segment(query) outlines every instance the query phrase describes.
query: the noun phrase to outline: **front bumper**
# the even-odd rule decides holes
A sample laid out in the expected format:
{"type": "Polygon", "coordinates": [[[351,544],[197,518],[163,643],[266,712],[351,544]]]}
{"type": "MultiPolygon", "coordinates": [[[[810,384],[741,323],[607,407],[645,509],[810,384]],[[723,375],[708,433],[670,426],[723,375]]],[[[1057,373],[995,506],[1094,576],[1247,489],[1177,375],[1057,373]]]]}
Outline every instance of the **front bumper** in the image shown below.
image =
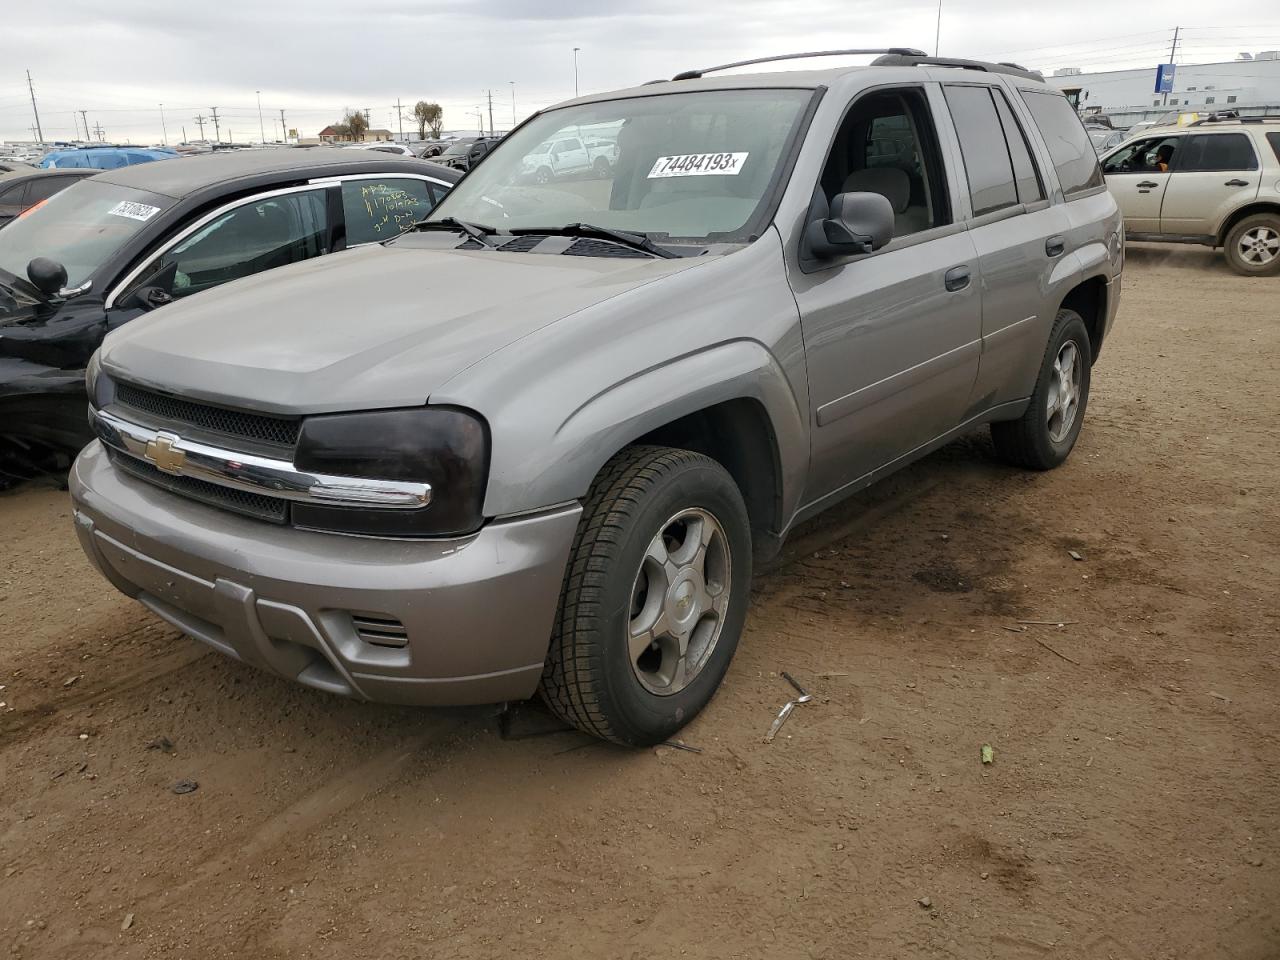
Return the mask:
{"type": "Polygon", "coordinates": [[[204,506],[123,474],[112,466],[100,441],[83,450],[69,475],[76,531],[87,556],[116,587],[186,633],[228,655],[309,686],[360,699],[420,705],[459,705],[528,698],[535,691],[544,661],[567,560],[580,513],[578,505],[487,526],[472,536],[450,540],[397,540],[351,537],[281,527],[204,506]],[[403,624],[404,647],[370,641],[357,627],[368,618],[403,624]]]}

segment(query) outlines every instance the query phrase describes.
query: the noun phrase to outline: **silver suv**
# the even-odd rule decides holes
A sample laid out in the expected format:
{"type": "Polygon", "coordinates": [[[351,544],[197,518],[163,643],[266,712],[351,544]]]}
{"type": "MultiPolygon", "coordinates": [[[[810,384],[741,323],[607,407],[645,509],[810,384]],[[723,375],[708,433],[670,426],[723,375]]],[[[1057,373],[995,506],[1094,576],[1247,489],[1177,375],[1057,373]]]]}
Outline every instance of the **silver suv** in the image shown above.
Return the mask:
{"type": "Polygon", "coordinates": [[[399,239],[240,281],[137,320],[110,336],[87,372],[96,441],[81,454],[71,475],[75,526],[87,554],[115,586],[215,649],[316,688],[374,701],[459,705],[542,696],[558,716],[599,737],[634,745],[664,740],[707,704],[728,668],[747,614],[751,572],[800,521],[984,423],[1002,459],[1038,471],[1063,463],[1082,429],[1093,366],[1116,314],[1123,260],[1122,222],[1082,125],[1065,98],[1019,67],[932,58],[899,48],[860,68],[718,76],[714,68],[619,92],[583,97],[541,112],[505,138],[415,231],[399,239]],[[608,177],[538,183],[525,176],[528,156],[569,135],[617,142],[608,177]]]}
{"type": "Polygon", "coordinates": [[[1198,120],[1185,126],[1150,130],[1103,156],[1102,165],[1108,185],[1122,208],[1128,239],[1200,244],[1223,248],[1229,266],[1238,273],[1251,276],[1280,275],[1280,120],[1246,119],[1198,120]]]}

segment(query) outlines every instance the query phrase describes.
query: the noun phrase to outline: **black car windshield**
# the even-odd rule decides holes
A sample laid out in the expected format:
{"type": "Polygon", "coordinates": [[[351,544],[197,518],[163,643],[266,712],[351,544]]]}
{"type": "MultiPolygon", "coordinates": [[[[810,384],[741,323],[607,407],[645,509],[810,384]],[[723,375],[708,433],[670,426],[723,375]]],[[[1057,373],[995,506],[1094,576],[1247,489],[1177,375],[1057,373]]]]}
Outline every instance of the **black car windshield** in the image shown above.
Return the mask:
{"type": "Polygon", "coordinates": [[[171,198],[92,179],[77,182],[12,222],[0,232],[0,269],[20,277],[26,278],[28,264],[34,257],[46,257],[65,265],[68,276],[68,286],[79,286],[151,220],[174,203],[171,198]]]}
{"type": "Polygon", "coordinates": [[[473,140],[466,140],[462,141],[457,141],[450,145],[440,156],[457,156],[466,154],[471,146],[475,141],[473,140]]]}
{"type": "Polygon", "coordinates": [[[434,209],[432,219],[448,217],[508,230],[552,228],[579,223],[665,238],[694,241],[744,241],[765,203],[813,91],[805,89],[740,89],[666,94],[588,103],[547,111],[508,136],[434,209]]]}

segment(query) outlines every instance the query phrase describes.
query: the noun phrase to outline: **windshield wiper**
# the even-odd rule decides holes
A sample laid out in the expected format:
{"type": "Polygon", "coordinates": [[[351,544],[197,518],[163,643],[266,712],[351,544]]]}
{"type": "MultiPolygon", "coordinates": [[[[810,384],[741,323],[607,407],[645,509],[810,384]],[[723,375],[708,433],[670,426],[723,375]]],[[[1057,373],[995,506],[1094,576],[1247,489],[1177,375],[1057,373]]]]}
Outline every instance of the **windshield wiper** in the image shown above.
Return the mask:
{"type": "Polygon", "coordinates": [[[523,229],[509,231],[514,234],[576,236],[608,240],[662,258],[676,258],[678,255],[657,245],[645,234],[616,230],[581,222],[576,222],[553,228],[523,229]]]}
{"type": "Polygon", "coordinates": [[[415,224],[414,230],[444,230],[460,232],[484,246],[488,248],[496,248],[495,244],[489,240],[489,236],[497,232],[495,228],[480,224],[463,221],[453,217],[445,217],[437,220],[426,220],[415,224]]]}

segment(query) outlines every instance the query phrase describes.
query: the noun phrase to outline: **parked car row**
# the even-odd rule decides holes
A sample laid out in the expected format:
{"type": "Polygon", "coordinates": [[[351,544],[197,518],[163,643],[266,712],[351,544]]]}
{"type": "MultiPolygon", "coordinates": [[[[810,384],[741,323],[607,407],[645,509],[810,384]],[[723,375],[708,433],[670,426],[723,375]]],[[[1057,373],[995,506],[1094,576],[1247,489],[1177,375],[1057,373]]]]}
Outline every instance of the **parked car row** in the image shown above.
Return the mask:
{"type": "Polygon", "coordinates": [[[995,452],[1008,462],[1039,471],[1064,463],[1084,425],[1092,370],[1116,317],[1124,255],[1121,217],[1075,109],[1036,75],[1010,65],[949,60],[898,47],[865,67],[709,76],[721,67],[546,108],[500,141],[451,145],[441,157],[471,170],[412,231],[338,255],[332,219],[363,222],[391,167],[354,180],[341,169],[308,172],[264,195],[206,204],[174,234],[160,225],[203,188],[192,162],[153,165],[172,181],[145,180],[143,167],[76,185],[0,235],[0,267],[6,232],[36,227],[79,189],[95,192],[90,231],[68,225],[77,257],[27,268],[49,319],[39,334],[66,355],[29,360],[55,378],[83,363],[95,436],[70,473],[75,530],[90,559],[113,585],[216,650],[319,690],[370,700],[419,704],[489,703],[540,694],[558,716],[593,735],[629,745],[662,742],[700,712],[720,685],[744,629],[753,564],[774,556],[795,525],[963,433],[989,423],[995,452]],[[162,305],[145,318],[119,325],[89,358],[104,328],[162,305]],[[101,256],[98,239],[139,252],[101,256]]]}
{"type": "MultiPolygon", "coordinates": [[[[0,479],[65,464],[92,436],[84,417],[84,368],[105,335],[139,316],[236,279],[288,264],[391,239],[426,215],[460,177],[457,172],[426,161],[359,152],[266,150],[195,157],[178,162],[128,166],[84,178],[91,170],[9,175],[44,190],[78,181],[42,202],[41,208],[0,230],[0,479]]],[[[9,195],[0,179],[0,203],[9,195]]]]}

